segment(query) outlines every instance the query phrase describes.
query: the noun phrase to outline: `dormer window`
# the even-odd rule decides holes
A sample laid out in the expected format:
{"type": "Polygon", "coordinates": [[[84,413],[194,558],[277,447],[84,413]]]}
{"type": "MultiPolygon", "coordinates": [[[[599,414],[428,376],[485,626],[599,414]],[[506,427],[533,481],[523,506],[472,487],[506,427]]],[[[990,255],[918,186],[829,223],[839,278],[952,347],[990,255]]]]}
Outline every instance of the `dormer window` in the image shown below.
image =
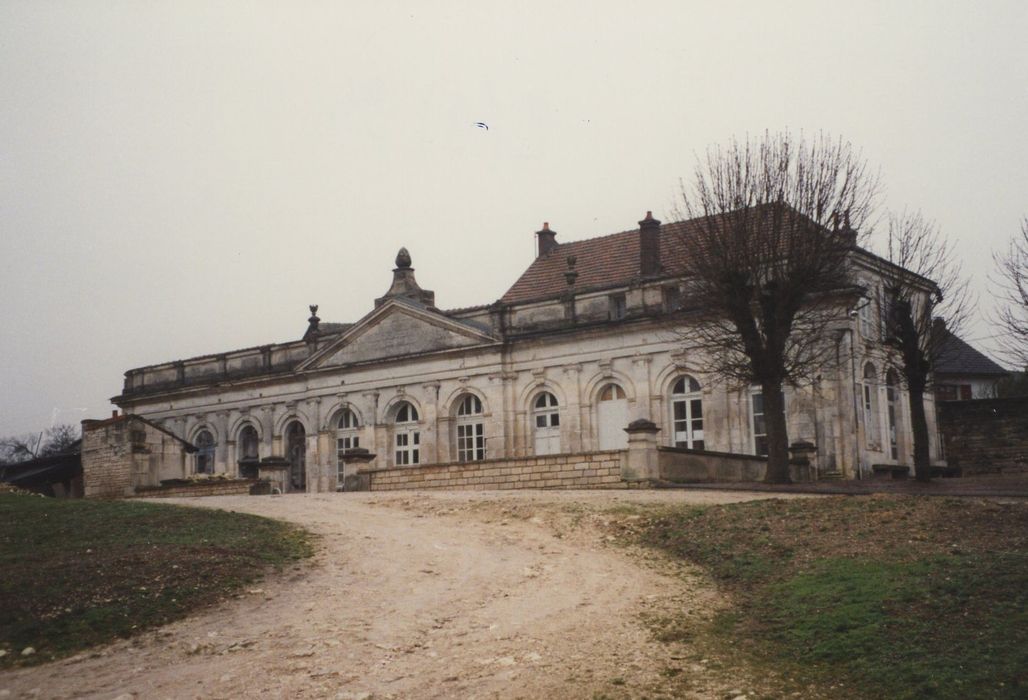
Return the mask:
{"type": "Polygon", "coordinates": [[[626,314],[626,295],[622,293],[620,294],[614,294],[609,296],[609,318],[612,320],[616,320],[624,318],[626,314]]]}
{"type": "Polygon", "coordinates": [[[670,312],[676,311],[682,309],[682,296],[680,288],[677,286],[668,286],[663,289],[664,295],[664,303],[665,311],[670,312]]]}

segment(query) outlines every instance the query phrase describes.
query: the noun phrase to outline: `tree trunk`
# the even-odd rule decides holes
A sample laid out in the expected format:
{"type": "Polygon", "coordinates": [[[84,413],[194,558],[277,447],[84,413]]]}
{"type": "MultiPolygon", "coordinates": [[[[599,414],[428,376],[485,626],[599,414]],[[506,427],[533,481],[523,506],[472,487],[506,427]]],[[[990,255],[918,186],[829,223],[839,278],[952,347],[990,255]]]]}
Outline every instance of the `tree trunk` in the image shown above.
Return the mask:
{"type": "Polygon", "coordinates": [[[771,383],[762,386],[768,446],[768,461],[765,479],[765,483],[790,483],[788,441],[785,411],[784,394],[780,383],[771,383]]]}
{"type": "Polygon", "coordinates": [[[931,475],[930,466],[929,439],[929,434],[924,404],[923,390],[909,389],[909,398],[914,454],[914,464],[915,478],[922,482],[929,482],[931,475]]]}

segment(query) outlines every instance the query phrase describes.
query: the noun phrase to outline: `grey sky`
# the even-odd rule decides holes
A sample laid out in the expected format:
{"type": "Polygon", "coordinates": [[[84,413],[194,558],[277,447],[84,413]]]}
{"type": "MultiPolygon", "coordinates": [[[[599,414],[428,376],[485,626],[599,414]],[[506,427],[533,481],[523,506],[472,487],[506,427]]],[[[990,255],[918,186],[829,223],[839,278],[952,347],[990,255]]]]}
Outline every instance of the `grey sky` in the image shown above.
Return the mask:
{"type": "MultiPolygon", "coordinates": [[[[852,141],[883,175],[886,206],[919,208],[953,238],[978,290],[991,268],[990,253],[1015,233],[1028,208],[1028,8],[1024,2],[664,2],[640,3],[338,2],[2,2],[0,12],[0,436],[107,414],[126,368],[300,337],[312,302],[326,321],[356,321],[388,287],[395,251],[409,247],[421,286],[435,290],[442,309],[495,301],[533,258],[533,231],[548,220],[562,242],[632,228],[648,209],[666,221],[678,184],[707,145],[767,129],[824,130],[852,141]]],[[[985,339],[992,331],[980,321],[971,335],[985,339]]]]}

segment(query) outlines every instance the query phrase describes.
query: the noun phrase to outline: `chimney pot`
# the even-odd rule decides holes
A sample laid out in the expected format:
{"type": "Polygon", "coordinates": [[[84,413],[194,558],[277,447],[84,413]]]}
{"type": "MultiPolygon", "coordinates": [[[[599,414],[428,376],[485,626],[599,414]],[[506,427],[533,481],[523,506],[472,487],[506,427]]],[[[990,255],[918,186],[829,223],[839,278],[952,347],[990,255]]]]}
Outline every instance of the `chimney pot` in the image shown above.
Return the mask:
{"type": "Polygon", "coordinates": [[[556,232],[550,229],[548,222],[544,222],[542,229],[536,232],[537,242],[537,257],[540,257],[555,249],[558,245],[555,240],[556,232]]]}
{"type": "Polygon", "coordinates": [[[117,418],[119,415],[119,411],[117,410],[112,410],[112,418],[117,418]]]}
{"type": "Polygon", "coordinates": [[[652,217],[652,211],[648,210],[644,219],[638,222],[639,226],[639,247],[640,251],[639,270],[642,276],[654,275],[659,273],[661,269],[660,248],[660,221],[652,217]]]}

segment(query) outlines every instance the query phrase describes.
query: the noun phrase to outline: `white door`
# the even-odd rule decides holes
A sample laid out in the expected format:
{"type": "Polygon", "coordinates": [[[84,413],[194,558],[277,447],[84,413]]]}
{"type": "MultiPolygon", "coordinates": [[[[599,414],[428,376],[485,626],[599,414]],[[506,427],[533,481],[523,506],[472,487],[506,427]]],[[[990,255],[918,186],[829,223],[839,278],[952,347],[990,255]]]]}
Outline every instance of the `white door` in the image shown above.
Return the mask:
{"type": "Polygon", "coordinates": [[[560,420],[559,407],[556,397],[545,391],[535,399],[533,415],[534,421],[534,455],[540,455],[560,454],[560,420]]]}
{"type": "Polygon", "coordinates": [[[628,425],[628,404],[626,399],[601,400],[598,405],[599,450],[617,450],[626,449],[628,444],[628,437],[625,429],[628,425]]]}
{"type": "Polygon", "coordinates": [[[560,433],[559,428],[537,428],[535,434],[534,455],[541,455],[560,454],[560,433]]]}

